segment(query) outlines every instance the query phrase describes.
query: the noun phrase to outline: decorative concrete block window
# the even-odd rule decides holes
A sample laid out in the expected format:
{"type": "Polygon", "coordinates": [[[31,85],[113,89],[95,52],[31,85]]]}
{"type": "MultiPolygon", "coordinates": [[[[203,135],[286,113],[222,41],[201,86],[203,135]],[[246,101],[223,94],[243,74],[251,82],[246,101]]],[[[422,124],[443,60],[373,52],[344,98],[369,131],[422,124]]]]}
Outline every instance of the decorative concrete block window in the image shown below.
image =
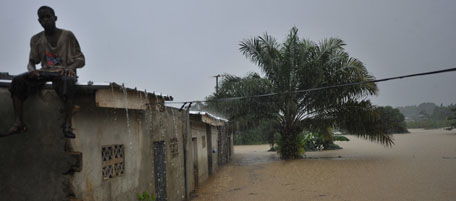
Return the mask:
{"type": "Polygon", "coordinates": [[[124,158],[125,154],[124,149],[124,145],[120,144],[116,144],[118,145],[110,145],[102,146],[102,152],[101,150],[102,156],[102,172],[104,180],[106,180],[124,174],[125,168],[125,163],[124,158]]]}
{"type": "Polygon", "coordinates": [[[202,136],[202,148],[205,148],[206,146],[206,137],[204,136],[202,136]]]}
{"type": "Polygon", "coordinates": [[[169,145],[172,158],[174,158],[178,156],[179,155],[178,148],[178,140],[177,138],[173,138],[170,140],[170,144],[169,145]]]}

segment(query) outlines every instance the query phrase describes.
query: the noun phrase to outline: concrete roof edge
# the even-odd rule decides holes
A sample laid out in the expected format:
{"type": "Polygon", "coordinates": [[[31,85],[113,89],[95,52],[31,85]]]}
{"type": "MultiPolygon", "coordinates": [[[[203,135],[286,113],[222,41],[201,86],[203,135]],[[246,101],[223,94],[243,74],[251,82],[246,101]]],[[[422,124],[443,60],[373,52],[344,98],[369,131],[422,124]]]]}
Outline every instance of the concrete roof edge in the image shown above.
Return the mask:
{"type": "MultiPolygon", "coordinates": [[[[125,87],[124,84],[118,84],[114,82],[109,82],[111,83],[105,82],[99,82],[95,83],[90,81],[87,83],[83,83],[77,82],[76,85],[77,86],[86,90],[90,90],[105,89],[113,87],[118,87],[121,89],[123,88],[127,90],[132,91],[143,92],[147,94],[147,95],[159,97],[163,98],[166,101],[172,101],[174,97],[164,94],[160,93],[160,94],[154,92],[147,92],[147,90],[137,89],[136,87],[134,88],[125,87]]],[[[10,87],[12,82],[12,80],[8,80],[0,79],[0,87],[10,87]]],[[[52,86],[51,82],[47,82],[45,86],[46,88],[48,87],[52,87],[52,86]]]]}

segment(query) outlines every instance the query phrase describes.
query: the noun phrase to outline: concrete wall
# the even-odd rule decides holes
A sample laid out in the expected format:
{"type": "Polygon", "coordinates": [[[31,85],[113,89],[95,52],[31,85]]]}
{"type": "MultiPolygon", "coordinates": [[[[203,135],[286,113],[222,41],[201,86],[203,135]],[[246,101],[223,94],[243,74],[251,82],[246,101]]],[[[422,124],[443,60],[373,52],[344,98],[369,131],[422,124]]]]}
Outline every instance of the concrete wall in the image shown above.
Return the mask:
{"type": "MultiPolygon", "coordinates": [[[[151,129],[145,129],[148,131],[148,135],[152,135],[152,140],[154,141],[165,140],[165,144],[167,142],[172,138],[178,138],[178,154],[174,159],[170,153],[169,144],[167,146],[167,159],[166,163],[167,177],[167,193],[169,201],[177,201],[185,199],[185,186],[184,163],[184,151],[183,136],[188,135],[186,129],[186,123],[187,113],[184,111],[179,112],[176,108],[166,108],[166,112],[147,111],[149,114],[152,113],[151,118],[147,125],[151,125],[151,129]]],[[[144,158],[144,160],[148,160],[148,158],[144,158]]]]}
{"type": "MultiPolygon", "coordinates": [[[[86,201],[123,201],[138,200],[137,194],[145,191],[155,194],[154,156],[154,142],[164,141],[166,146],[166,181],[167,197],[169,201],[179,201],[189,197],[188,192],[195,190],[195,182],[193,178],[193,148],[192,137],[197,138],[198,161],[198,180],[200,184],[208,179],[208,151],[216,149],[216,153],[211,153],[214,173],[218,167],[217,156],[219,151],[217,147],[218,131],[214,125],[210,127],[212,139],[212,147],[208,146],[206,124],[200,121],[191,121],[187,112],[171,108],[160,111],[155,109],[139,110],[117,108],[105,108],[97,107],[95,102],[95,90],[82,92],[75,101],[79,108],[73,117],[73,125],[76,135],[75,139],[64,139],[61,126],[63,122],[62,103],[53,90],[44,89],[39,95],[31,96],[24,104],[25,120],[29,129],[27,133],[19,135],[0,138],[0,200],[34,200],[38,201],[79,199],[86,201]],[[122,175],[107,179],[103,178],[102,146],[120,144],[124,146],[124,171],[122,175]],[[178,156],[172,157],[170,143],[173,138],[177,139],[178,156]],[[77,152],[82,156],[78,161],[77,152]]],[[[0,87],[0,113],[2,117],[0,123],[0,132],[6,132],[13,122],[13,113],[10,95],[6,87],[0,87]]]]}
{"type": "Polygon", "coordinates": [[[216,126],[211,126],[212,142],[212,146],[211,151],[212,149],[212,161],[213,173],[215,173],[217,171],[218,167],[218,162],[217,164],[218,158],[218,144],[217,144],[219,139],[218,138],[218,131],[216,126]],[[214,152],[215,149],[215,154],[214,152]]]}
{"type": "Polygon", "coordinates": [[[78,136],[72,143],[73,150],[83,152],[83,167],[81,172],[76,172],[72,183],[76,197],[86,201],[114,201],[137,200],[137,194],[144,191],[155,193],[154,166],[154,156],[153,143],[159,141],[165,141],[166,149],[166,183],[168,200],[185,200],[184,156],[183,135],[185,131],[185,112],[180,112],[175,109],[169,108],[162,112],[149,110],[134,110],[103,108],[96,107],[91,96],[80,100],[81,110],[73,117],[73,123],[78,136]],[[125,153],[125,169],[124,174],[107,180],[102,177],[102,145],[124,144],[125,153]],[[173,158],[169,148],[171,138],[178,138],[178,156],[173,158]]]}
{"type": "Polygon", "coordinates": [[[231,157],[232,151],[232,134],[230,133],[230,129],[225,126],[218,126],[217,128],[219,135],[219,142],[217,154],[218,160],[218,166],[223,165],[229,162],[231,157]]]}
{"type": "MultiPolygon", "coordinates": [[[[72,197],[87,201],[93,200],[100,201],[114,201],[137,200],[137,193],[145,191],[151,193],[155,192],[153,143],[157,141],[165,141],[166,149],[166,184],[168,201],[177,201],[185,199],[184,142],[183,136],[187,134],[187,113],[168,107],[165,111],[147,110],[132,110],[96,107],[93,93],[80,94],[75,101],[80,108],[73,117],[73,125],[77,137],[71,140],[63,138],[61,126],[63,122],[62,103],[53,90],[42,90],[41,95],[31,96],[24,104],[25,120],[30,130],[24,134],[0,138],[0,200],[35,200],[40,201],[59,200],[68,200],[72,197]],[[123,144],[125,153],[124,157],[125,167],[124,174],[107,180],[102,177],[102,145],[123,144]],[[82,152],[82,166],[79,172],[70,171],[76,169],[78,161],[73,157],[72,152],[82,152]],[[170,142],[171,138],[177,138],[178,155],[173,157],[170,151],[170,142]]],[[[1,87],[0,92],[0,112],[3,116],[0,122],[0,132],[6,132],[12,124],[14,119],[10,95],[6,87],[1,87]]]]}
{"type": "MultiPolygon", "coordinates": [[[[76,162],[65,149],[65,145],[67,141],[63,136],[61,125],[63,124],[63,115],[60,111],[62,105],[59,99],[53,90],[43,90],[40,95],[37,94],[30,97],[24,102],[24,118],[25,122],[28,127],[28,132],[22,134],[0,138],[0,200],[11,201],[27,201],[32,200],[36,201],[63,200],[68,200],[72,193],[69,185],[71,176],[70,171],[76,162]]],[[[14,114],[10,94],[6,87],[0,87],[0,132],[5,133],[12,125],[14,121],[14,114]]]]}
{"type": "MultiPolygon", "coordinates": [[[[212,166],[213,172],[214,174],[221,165],[226,164],[229,160],[228,149],[232,150],[232,146],[227,139],[228,136],[231,136],[225,130],[223,126],[216,126],[210,125],[206,123],[201,122],[199,115],[195,115],[190,118],[191,119],[190,124],[192,138],[197,138],[198,168],[198,183],[200,184],[207,180],[209,176],[208,163],[208,149],[211,153],[212,157],[212,166]],[[208,125],[210,127],[211,137],[212,146],[210,148],[207,142],[207,132],[206,128],[208,125]],[[218,143],[221,143],[221,150],[219,150],[218,143]],[[204,138],[205,147],[203,147],[203,136],[204,138]],[[221,158],[224,158],[223,162],[220,162],[221,158]],[[215,153],[212,151],[215,150],[215,153]]],[[[189,191],[193,191],[195,184],[193,180],[193,177],[189,177],[189,181],[192,185],[189,191]]],[[[193,160],[193,150],[192,153],[189,153],[189,160],[193,160]]],[[[193,166],[189,168],[191,168],[193,172],[193,166]]]]}
{"type": "MultiPolygon", "coordinates": [[[[207,150],[208,146],[207,146],[206,125],[207,124],[200,122],[196,121],[192,121],[190,122],[191,132],[192,138],[196,138],[197,140],[198,166],[198,182],[201,183],[208,179],[208,167],[207,150]],[[203,142],[205,146],[203,148],[203,142]],[[203,140],[204,137],[204,142],[203,140]]],[[[193,152],[192,150],[190,157],[193,162],[193,152]]],[[[192,179],[191,178],[193,184],[193,177],[192,179]]]]}

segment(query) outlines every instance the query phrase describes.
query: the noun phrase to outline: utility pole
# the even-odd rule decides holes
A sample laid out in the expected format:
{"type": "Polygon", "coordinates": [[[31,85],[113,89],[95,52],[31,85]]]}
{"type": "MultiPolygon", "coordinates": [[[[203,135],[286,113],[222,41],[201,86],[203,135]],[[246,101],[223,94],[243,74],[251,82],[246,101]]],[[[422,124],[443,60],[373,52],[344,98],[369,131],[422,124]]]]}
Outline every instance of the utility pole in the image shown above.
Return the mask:
{"type": "Polygon", "coordinates": [[[216,78],[216,94],[218,94],[218,85],[219,81],[218,83],[218,78],[224,76],[222,75],[218,74],[214,76],[212,76],[216,78]]]}
{"type": "MultiPolygon", "coordinates": [[[[216,78],[216,91],[215,95],[217,96],[218,94],[218,90],[219,86],[218,82],[219,84],[219,79],[217,78],[222,77],[225,75],[216,74],[218,75],[212,76],[216,78]]],[[[219,105],[217,101],[215,104],[216,113],[217,111],[218,113],[219,107],[219,105]]]]}

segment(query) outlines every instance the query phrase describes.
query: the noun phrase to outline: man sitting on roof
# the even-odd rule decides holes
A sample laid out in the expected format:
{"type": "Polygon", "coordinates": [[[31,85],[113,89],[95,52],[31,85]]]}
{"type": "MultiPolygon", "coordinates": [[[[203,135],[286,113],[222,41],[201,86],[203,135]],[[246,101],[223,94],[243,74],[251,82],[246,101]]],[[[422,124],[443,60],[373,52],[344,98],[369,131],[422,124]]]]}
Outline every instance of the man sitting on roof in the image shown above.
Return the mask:
{"type": "Polygon", "coordinates": [[[72,114],[74,105],[73,102],[75,84],[77,80],[76,69],[85,66],[85,59],[80,49],[78,42],[72,32],[70,31],[57,28],[55,23],[57,19],[53,9],[47,6],[43,6],[38,9],[38,21],[45,30],[31,37],[30,48],[30,52],[28,68],[28,72],[19,75],[14,77],[10,91],[12,96],[15,115],[15,122],[6,135],[16,134],[27,131],[27,128],[23,121],[23,103],[28,96],[42,87],[46,82],[51,81],[54,89],[58,95],[64,102],[65,120],[63,126],[63,133],[66,138],[75,138],[71,123],[72,114]],[[36,70],[35,65],[41,63],[41,69],[36,70]]]}

